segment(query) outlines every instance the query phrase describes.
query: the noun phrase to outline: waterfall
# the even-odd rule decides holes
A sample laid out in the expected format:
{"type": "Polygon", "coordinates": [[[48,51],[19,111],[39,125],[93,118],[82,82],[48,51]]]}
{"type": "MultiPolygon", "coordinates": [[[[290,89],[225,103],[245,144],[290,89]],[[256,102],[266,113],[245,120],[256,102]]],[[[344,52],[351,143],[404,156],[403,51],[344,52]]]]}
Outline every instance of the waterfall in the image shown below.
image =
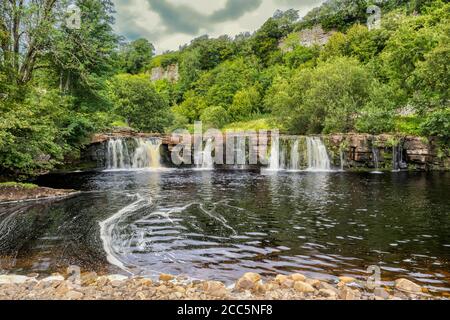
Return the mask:
{"type": "MultiPolygon", "coordinates": [[[[300,139],[292,140],[293,139],[280,141],[279,137],[272,140],[270,159],[268,170],[271,171],[280,171],[286,169],[290,171],[299,171],[302,167],[302,162],[300,156],[300,139]]],[[[326,148],[322,140],[317,137],[306,137],[307,153],[308,164],[307,171],[331,171],[331,162],[328,156],[326,148]]]]}
{"type": "Polygon", "coordinates": [[[125,168],[129,163],[130,155],[129,157],[128,149],[126,145],[122,139],[112,139],[108,141],[107,152],[107,168],[110,169],[125,168]]]}
{"type": "Polygon", "coordinates": [[[402,170],[403,169],[407,168],[407,164],[404,162],[403,157],[403,147],[401,143],[396,146],[393,147],[393,170],[394,172],[398,172],[402,170]]]}
{"type": "Polygon", "coordinates": [[[331,171],[331,163],[325,146],[322,140],[318,137],[306,137],[307,142],[308,160],[308,171],[331,171]]]}
{"type": "Polygon", "coordinates": [[[161,143],[162,143],[160,139],[142,139],[132,138],[135,147],[134,151],[130,151],[126,140],[118,138],[116,139],[111,139],[108,141],[106,161],[107,169],[112,170],[137,169],[142,169],[146,168],[157,169],[161,168],[160,149],[161,143]]]}
{"type": "Polygon", "coordinates": [[[160,168],[160,151],[159,151],[161,144],[161,140],[157,139],[152,139],[148,140],[138,139],[138,146],[135,151],[133,156],[132,167],[133,169],[148,168],[156,169],[160,168]]]}
{"type": "Polygon", "coordinates": [[[373,160],[375,167],[375,171],[371,172],[376,174],[381,173],[379,170],[379,156],[378,152],[379,152],[377,148],[376,147],[372,147],[373,160]]]}
{"type": "Polygon", "coordinates": [[[208,139],[206,143],[203,151],[199,151],[195,154],[195,158],[196,168],[200,170],[213,170],[214,168],[214,161],[212,153],[213,151],[213,141],[212,139],[208,139]]]}
{"type": "Polygon", "coordinates": [[[279,151],[280,147],[280,142],[278,137],[273,137],[272,139],[271,150],[269,168],[270,171],[279,171],[280,169],[280,155],[279,151]]]}
{"type": "Polygon", "coordinates": [[[292,147],[291,152],[291,159],[290,170],[295,170],[293,171],[299,170],[300,163],[299,148],[299,140],[297,139],[292,147]]]}
{"type": "Polygon", "coordinates": [[[344,156],[344,152],[341,148],[340,151],[340,161],[341,171],[345,171],[344,169],[345,163],[344,156]]]}

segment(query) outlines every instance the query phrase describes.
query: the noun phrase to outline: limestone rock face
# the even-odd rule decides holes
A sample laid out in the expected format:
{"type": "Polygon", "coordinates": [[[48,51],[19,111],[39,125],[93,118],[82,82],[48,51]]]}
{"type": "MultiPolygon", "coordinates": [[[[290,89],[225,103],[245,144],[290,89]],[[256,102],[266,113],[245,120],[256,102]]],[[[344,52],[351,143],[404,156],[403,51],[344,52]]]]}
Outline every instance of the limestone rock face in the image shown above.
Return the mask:
{"type": "Polygon", "coordinates": [[[170,81],[171,82],[176,82],[178,81],[180,77],[179,72],[179,68],[178,64],[173,64],[166,67],[167,68],[159,67],[153,68],[151,72],[151,81],[166,80],[170,81]]]}

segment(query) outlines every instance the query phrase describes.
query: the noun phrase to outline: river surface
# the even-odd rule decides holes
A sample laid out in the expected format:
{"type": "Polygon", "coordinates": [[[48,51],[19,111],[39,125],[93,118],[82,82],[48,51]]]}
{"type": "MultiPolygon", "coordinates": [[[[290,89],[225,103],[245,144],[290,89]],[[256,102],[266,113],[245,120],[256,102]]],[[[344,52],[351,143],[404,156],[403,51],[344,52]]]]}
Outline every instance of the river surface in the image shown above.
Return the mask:
{"type": "Polygon", "coordinates": [[[329,172],[267,173],[236,171],[213,171],[173,170],[153,172],[144,170],[83,173],[44,176],[38,181],[40,185],[59,188],[72,188],[83,191],[79,196],[59,201],[0,205],[0,261],[3,272],[26,274],[37,272],[42,275],[64,270],[70,265],[78,265],[85,271],[155,276],[162,272],[194,278],[220,280],[230,283],[246,272],[251,271],[266,275],[297,272],[320,279],[336,280],[336,276],[347,275],[365,279],[370,265],[380,266],[383,283],[390,284],[395,278],[406,277],[436,292],[450,292],[450,173],[386,173],[382,174],[329,172]]]}

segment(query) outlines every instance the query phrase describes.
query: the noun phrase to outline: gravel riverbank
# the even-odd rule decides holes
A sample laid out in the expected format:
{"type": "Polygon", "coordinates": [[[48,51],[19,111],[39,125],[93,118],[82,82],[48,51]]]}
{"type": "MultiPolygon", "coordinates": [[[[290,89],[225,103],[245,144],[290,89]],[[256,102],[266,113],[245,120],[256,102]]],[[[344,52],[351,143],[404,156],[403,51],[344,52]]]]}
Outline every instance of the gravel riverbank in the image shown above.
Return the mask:
{"type": "Polygon", "coordinates": [[[120,275],[99,276],[94,273],[86,273],[77,278],[69,279],[58,274],[39,280],[34,277],[11,275],[0,275],[0,300],[129,300],[319,300],[425,300],[444,299],[444,297],[434,297],[418,285],[406,279],[398,279],[393,288],[380,287],[370,290],[366,284],[350,277],[341,277],[339,283],[332,284],[314,279],[310,279],[300,274],[293,274],[289,276],[279,275],[273,278],[262,279],[260,275],[253,273],[247,273],[233,285],[228,287],[220,281],[193,281],[164,274],[157,281],[139,277],[130,278],[120,275]]]}

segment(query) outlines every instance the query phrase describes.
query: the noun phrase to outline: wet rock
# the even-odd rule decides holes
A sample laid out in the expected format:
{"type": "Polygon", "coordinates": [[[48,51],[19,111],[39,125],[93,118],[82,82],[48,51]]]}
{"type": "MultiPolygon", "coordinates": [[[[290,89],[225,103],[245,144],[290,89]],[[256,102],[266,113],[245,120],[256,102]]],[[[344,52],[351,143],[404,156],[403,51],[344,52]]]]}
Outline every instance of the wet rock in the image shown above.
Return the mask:
{"type": "Polygon", "coordinates": [[[93,272],[89,272],[81,275],[81,284],[84,286],[89,286],[95,284],[98,278],[97,273],[93,272]]]}
{"type": "Polygon", "coordinates": [[[301,274],[297,273],[290,276],[290,278],[294,281],[300,281],[305,282],[306,278],[307,277],[301,274]]]}
{"type": "Polygon", "coordinates": [[[390,296],[390,295],[384,288],[378,287],[374,289],[374,295],[380,297],[384,299],[388,299],[390,296]]]}
{"type": "Polygon", "coordinates": [[[225,286],[222,282],[214,281],[209,281],[204,283],[203,290],[209,295],[216,297],[222,297],[226,296],[228,292],[225,286]]]}
{"type": "Polygon", "coordinates": [[[115,274],[117,275],[110,275],[106,276],[106,279],[111,282],[116,281],[125,281],[129,279],[128,277],[121,275],[115,274]]]}
{"type": "Polygon", "coordinates": [[[159,279],[162,281],[166,282],[174,280],[175,277],[171,275],[167,274],[160,274],[159,279]]]}
{"type": "Polygon", "coordinates": [[[358,281],[355,278],[344,276],[340,277],[339,276],[339,281],[345,284],[354,283],[358,281]]]}
{"type": "Polygon", "coordinates": [[[257,285],[261,279],[261,275],[254,273],[247,273],[237,281],[235,287],[238,291],[251,290],[257,289],[257,285]]]}
{"type": "Polygon", "coordinates": [[[422,292],[422,288],[420,286],[409,280],[405,279],[402,278],[395,281],[395,288],[398,290],[409,293],[420,293],[422,292]]]}
{"type": "Polygon", "coordinates": [[[259,274],[255,273],[245,273],[243,277],[244,277],[255,283],[261,280],[261,276],[259,274]]]}
{"type": "Polygon", "coordinates": [[[305,282],[300,281],[296,281],[294,285],[294,289],[298,292],[305,293],[311,293],[315,291],[314,287],[309,284],[305,282]]]}
{"type": "Polygon", "coordinates": [[[34,278],[30,278],[25,276],[13,275],[0,275],[0,285],[5,284],[19,284],[24,283],[28,281],[32,281],[35,280],[34,278]]]}
{"type": "Polygon", "coordinates": [[[289,279],[287,276],[283,275],[278,275],[275,277],[275,281],[279,284],[281,285],[283,282],[289,279]]]}
{"type": "Polygon", "coordinates": [[[293,288],[296,282],[290,279],[286,279],[281,285],[282,288],[293,288]]]}
{"type": "Polygon", "coordinates": [[[319,295],[327,298],[336,298],[337,296],[336,292],[334,290],[324,289],[320,289],[319,291],[319,295]]]}
{"type": "Polygon", "coordinates": [[[84,296],[84,294],[80,292],[76,291],[68,291],[65,296],[67,299],[74,300],[79,300],[83,298],[84,296]]]}
{"type": "Polygon", "coordinates": [[[319,289],[322,289],[332,291],[336,294],[338,294],[338,289],[337,289],[333,286],[325,282],[320,282],[320,284],[318,286],[319,289]]]}
{"type": "Polygon", "coordinates": [[[254,282],[244,277],[242,277],[236,282],[235,289],[239,290],[237,291],[251,290],[254,288],[255,284],[254,282]]]}
{"type": "Polygon", "coordinates": [[[320,281],[316,279],[306,279],[305,282],[318,289],[320,287],[321,281],[320,281]]]}
{"type": "Polygon", "coordinates": [[[352,289],[348,287],[345,287],[340,290],[339,291],[339,298],[343,300],[357,300],[361,297],[361,293],[357,290],[352,289]]]}

